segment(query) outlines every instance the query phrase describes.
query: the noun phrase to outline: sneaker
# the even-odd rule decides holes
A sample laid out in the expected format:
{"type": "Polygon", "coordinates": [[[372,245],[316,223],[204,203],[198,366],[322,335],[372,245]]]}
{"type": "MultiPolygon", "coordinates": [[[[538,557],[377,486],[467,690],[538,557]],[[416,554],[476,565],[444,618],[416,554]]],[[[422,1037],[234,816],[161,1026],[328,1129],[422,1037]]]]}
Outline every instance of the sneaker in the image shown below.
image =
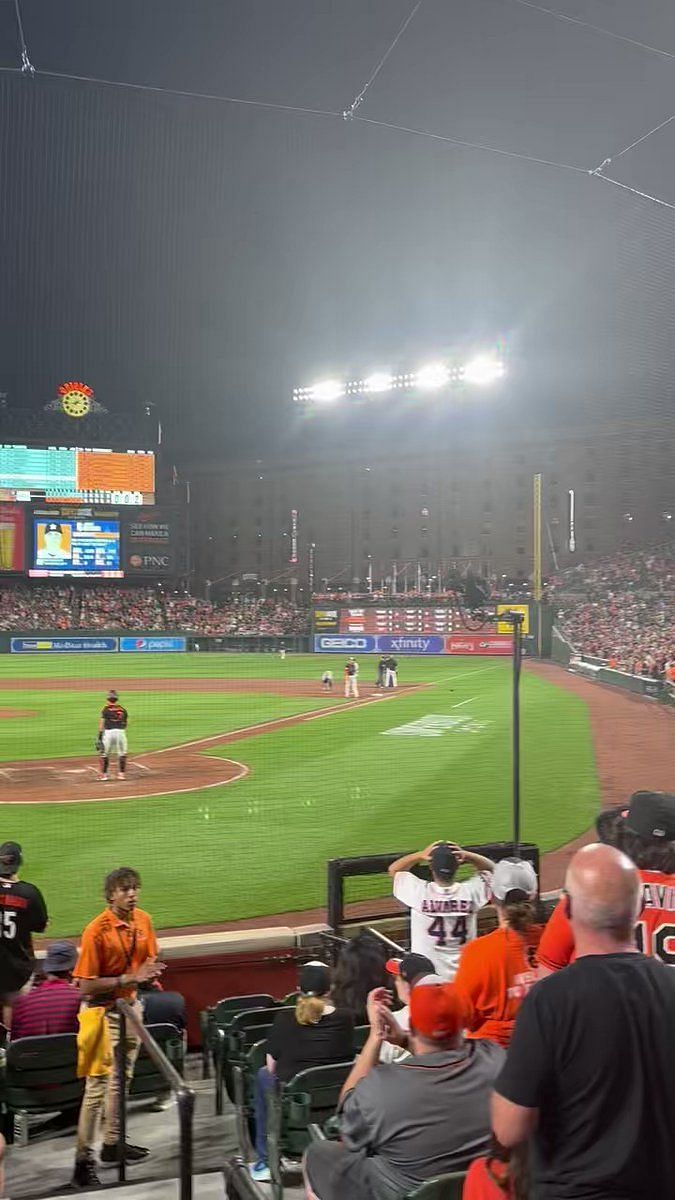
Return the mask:
{"type": "Polygon", "coordinates": [[[101,1182],[96,1173],[93,1159],[91,1155],[81,1157],[77,1157],[75,1161],[75,1166],[71,1186],[78,1189],[88,1190],[102,1186],[101,1182]]]}
{"type": "Polygon", "coordinates": [[[260,1160],[254,1164],[249,1164],[249,1172],[252,1179],[257,1182],[271,1182],[271,1174],[267,1164],[264,1160],[260,1160]]]}
{"type": "Polygon", "coordinates": [[[97,777],[99,781],[108,781],[109,777],[107,774],[101,774],[97,777]]]}
{"type": "Polygon", "coordinates": [[[125,774],[121,772],[119,772],[118,775],[118,780],[124,781],[125,779],[125,774]]]}
{"type": "MultiPolygon", "coordinates": [[[[117,1165],[119,1161],[117,1143],[108,1144],[104,1143],[101,1148],[100,1159],[102,1165],[117,1165]]],[[[139,1162],[143,1160],[148,1156],[149,1152],[147,1148],[140,1147],[127,1143],[125,1147],[125,1162],[131,1164],[139,1162]]]]}

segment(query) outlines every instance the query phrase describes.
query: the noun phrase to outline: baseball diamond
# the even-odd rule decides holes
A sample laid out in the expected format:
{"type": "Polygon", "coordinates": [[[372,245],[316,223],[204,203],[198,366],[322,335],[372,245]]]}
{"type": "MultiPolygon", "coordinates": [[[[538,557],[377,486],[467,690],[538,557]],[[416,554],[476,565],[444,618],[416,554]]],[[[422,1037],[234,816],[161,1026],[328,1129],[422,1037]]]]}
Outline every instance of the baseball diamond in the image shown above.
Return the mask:
{"type": "MultiPolygon", "coordinates": [[[[149,659],[116,658],[114,665],[98,654],[23,659],[19,676],[14,658],[0,659],[0,703],[6,713],[0,744],[0,776],[5,828],[23,844],[35,878],[53,894],[54,933],[75,932],[84,916],[87,890],[102,871],[112,838],[120,860],[133,858],[151,888],[158,924],[168,927],[218,922],[317,907],[323,903],[325,860],[336,855],[374,852],[401,843],[400,812],[415,812],[416,837],[430,836],[446,821],[465,843],[509,835],[510,801],[503,765],[509,754],[510,664],[502,661],[400,657],[397,690],[363,682],[359,701],[322,689],[326,656],[294,655],[282,661],[269,655],[156,655],[149,659]],[[129,762],[126,779],[99,783],[91,735],[107,691],[113,683],[129,716],[129,762]],[[424,721],[430,712],[449,721],[459,713],[476,728],[471,737],[381,738],[386,731],[424,721]],[[89,848],[74,885],[64,893],[55,883],[60,865],[78,842],[89,848]],[[167,860],[173,863],[171,884],[164,871],[167,860]],[[279,867],[269,875],[270,856],[279,867]]],[[[559,886],[568,847],[584,837],[601,803],[620,803],[648,769],[655,786],[667,787],[675,772],[672,712],[572,676],[553,665],[529,664],[523,680],[523,834],[544,852],[543,888],[559,886]]]]}

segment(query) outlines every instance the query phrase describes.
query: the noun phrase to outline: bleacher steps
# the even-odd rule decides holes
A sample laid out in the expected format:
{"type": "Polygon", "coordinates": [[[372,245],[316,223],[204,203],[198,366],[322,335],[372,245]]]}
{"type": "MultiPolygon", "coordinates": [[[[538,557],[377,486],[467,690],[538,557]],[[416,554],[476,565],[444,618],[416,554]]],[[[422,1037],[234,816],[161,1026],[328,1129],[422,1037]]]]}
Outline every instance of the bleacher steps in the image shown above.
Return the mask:
{"type": "MultiPolygon", "coordinates": [[[[78,1200],[99,1200],[107,1194],[114,1200],[179,1200],[179,1180],[157,1180],[147,1182],[129,1183],[125,1185],[86,1192],[77,1192],[78,1200]]],[[[219,1172],[193,1176],[193,1200],[225,1200],[224,1176],[219,1172]]],[[[45,1197],[44,1200],[63,1200],[63,1190],[52,1197],[45,1197]]]]}

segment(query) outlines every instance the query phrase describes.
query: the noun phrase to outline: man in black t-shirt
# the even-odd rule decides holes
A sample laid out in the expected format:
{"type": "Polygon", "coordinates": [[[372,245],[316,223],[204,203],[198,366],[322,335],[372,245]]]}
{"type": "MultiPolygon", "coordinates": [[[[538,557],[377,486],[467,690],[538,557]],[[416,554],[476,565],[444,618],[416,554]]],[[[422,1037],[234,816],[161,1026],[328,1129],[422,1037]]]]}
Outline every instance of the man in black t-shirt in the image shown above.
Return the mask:
{"type": "Polygon", "coordinates": [[[22,863],[22,852],[20,844],[7,842],[0,846],[0,1004],[8,1005],[11,999],[27,982],[33,971],[33,955],[32,934],[44,932],[47,924],[48,916],[44,900],[38,888],[31,884],[19,881],[17,873],[22,863]]]}
{"type": "Polygon", "coordinates": [[[493,1100],[493,1130],[500,1143],[509,1149],[533,1137],[533,1178],[535,1200],[654,1200],[675,1194],[675,1039],[672,1034],[675,1009],[675,970],[636,951],[633,930],[641,902],[640,879],[632,861],[613,847],[597,844],[585,847],[574,856],[567,873],[566,891],[577,956],[575,963],[537,984],[526,998],[518,1014],[506,1064],[497,1080],[493,1100]]]}

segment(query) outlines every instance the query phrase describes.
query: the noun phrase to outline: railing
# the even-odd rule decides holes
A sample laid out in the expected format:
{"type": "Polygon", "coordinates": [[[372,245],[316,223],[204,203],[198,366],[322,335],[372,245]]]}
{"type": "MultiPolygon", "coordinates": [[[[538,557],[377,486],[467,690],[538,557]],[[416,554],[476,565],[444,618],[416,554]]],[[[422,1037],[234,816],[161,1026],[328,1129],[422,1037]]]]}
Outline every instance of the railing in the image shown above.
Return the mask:
{"type": "Polygon", "coordinates": [[[131,1006],[125,1000],[118,1000],[115,1005],[120,1015],[119,1039],[116,1048],[115,1067],[119,1095],[118,1178],[121,1183],[126,1181],[125,1147],[126,1143],[126,1034],[128,1021],[149,1056],[168,1084],[177,1101],[180,1133],[180,1157],[179,1194],[180,1200],[192,1200],[193,1152],[193,1122],[195,1095],[149,1033],[131,1006]]]}

